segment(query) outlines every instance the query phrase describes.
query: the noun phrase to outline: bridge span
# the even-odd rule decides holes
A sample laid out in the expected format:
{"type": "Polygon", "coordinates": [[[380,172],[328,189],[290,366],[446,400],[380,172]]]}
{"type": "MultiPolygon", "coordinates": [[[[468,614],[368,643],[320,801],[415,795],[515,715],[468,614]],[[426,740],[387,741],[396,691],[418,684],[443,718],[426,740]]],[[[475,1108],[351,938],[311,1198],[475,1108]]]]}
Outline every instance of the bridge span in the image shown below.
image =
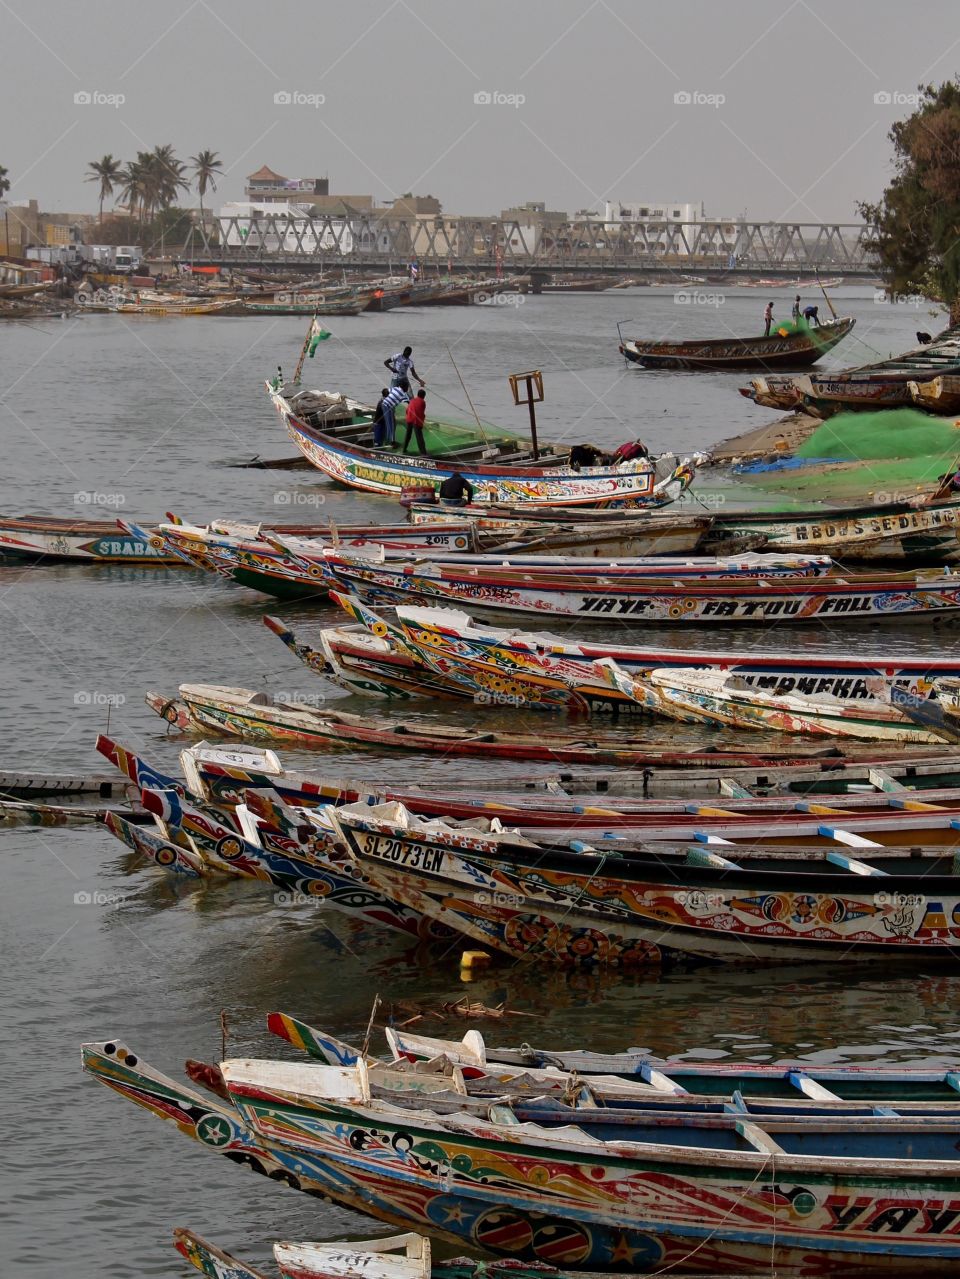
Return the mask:
{"type": "Polygon", "coordinates": [[[544,280],[557,274],[585,276],[703,277],[732,284],[744,278],[809,279],[816,274],[875,279],[874,229],[863,223],[659,222],[605,224],[586,219],[542,227],[501,219],[470,219],[440,215],[416,218],[379,217],[369,212],[348,212],[341,216],[296,217],[265,212],[251,216],[223,216],[192,228],[180,253],[181,260],[198,265],[290,267],[305,271],[402,272],[415,260],[422,271],[478,275],[529,274],[544,280]]]}

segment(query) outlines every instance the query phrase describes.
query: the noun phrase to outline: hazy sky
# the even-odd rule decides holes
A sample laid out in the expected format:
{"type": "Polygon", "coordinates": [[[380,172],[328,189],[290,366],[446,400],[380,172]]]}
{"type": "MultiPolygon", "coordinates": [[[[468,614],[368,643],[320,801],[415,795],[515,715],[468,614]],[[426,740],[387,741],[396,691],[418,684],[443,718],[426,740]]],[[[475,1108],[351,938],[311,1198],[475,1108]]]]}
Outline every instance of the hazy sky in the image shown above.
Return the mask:
{"type": "Polygon", "coordinates": [[[889,126],[911,108],[902,98],[920,83],[950,78],[960,66],[960,4],[955,0],[692,0],[470,0],[308,0],[97,0],[0,0],[1,163],[10,171],[12,200],[38,199],[45,210],[95,209],[95,186],[83,182],[87,162],[109,152],[122,157],[170,141],[182,159],[210,147],[222,155],[227,172],[208,204],[242,197],[244,177],[264,163],[289,177],[330,175],[331,192],[389,198],[408,190],[437,195],[450,212],[485,213],[534,198],[571,213],[605,199],[704,201],[709,215],[734,214],[801,221],[854,220],[856,199],[876,197],[890,171],[889,126]],[[507,99],[475,103],[478,92],[507,99]]]}

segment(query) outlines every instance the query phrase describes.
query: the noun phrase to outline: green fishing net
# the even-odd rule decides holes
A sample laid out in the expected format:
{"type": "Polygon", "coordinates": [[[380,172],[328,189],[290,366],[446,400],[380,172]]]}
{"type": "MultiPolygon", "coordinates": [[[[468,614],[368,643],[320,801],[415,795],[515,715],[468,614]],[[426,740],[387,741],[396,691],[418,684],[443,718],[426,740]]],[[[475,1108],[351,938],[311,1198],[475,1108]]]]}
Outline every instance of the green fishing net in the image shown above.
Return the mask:
{"type": "Polygon", "coordinates": [[[794,455],[812,460],[809,468],[753,477],[753,483],[785,493],[802,493],[816,500],[840,500],[873,496],[882,501],[902,500],[934,488],[941,474],[957,469],[960,459],[960,418],[931,416],[910,407],[872,412],[839,413],[820,425],[794,455]],[[831,459],[846,465],[818,464],[814,459],[831,459]]]}

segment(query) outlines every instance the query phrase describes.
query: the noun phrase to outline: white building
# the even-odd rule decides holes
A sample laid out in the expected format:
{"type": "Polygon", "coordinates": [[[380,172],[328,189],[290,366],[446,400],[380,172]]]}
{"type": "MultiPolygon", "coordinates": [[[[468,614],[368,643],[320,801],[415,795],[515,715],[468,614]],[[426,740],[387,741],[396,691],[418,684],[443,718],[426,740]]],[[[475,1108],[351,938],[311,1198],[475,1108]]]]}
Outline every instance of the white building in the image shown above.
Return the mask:
{"type": "Polygon", "coordinates": [[[311,206],[291,203],[238,201],[225,203],[220,209],[218,219],[222,243],[228,247],[249,247],[271,252],[301,253],[307,255],[322,251],[350,254],[354,251],[354,234],[350,222],[343,218],[328,218],[314,219],[311,215],[311,206]]]}
{"type": "Polygon", "coordinates": [[[654,222],[661,221],[694,223],[704,219],[704,204],[678,201],[607,201],[603,202],[597,212],[586,211],[578,216],[616,227],[624,222],[654,222]]]}

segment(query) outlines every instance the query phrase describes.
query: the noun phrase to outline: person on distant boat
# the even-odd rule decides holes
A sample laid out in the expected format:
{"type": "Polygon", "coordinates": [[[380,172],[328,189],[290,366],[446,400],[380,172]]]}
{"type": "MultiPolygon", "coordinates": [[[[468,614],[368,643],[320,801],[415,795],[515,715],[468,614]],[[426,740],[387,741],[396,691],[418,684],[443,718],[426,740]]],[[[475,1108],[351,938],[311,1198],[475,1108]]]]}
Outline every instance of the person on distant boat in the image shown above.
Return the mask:
{"type": "Polygon", "coordinates": [[[423,429],[425,418],[426,402],[425,398],[426,394],[425,390],[421,388],[415,397],[408,402],[406,412],[406,433],[402,452],[407,453],[412,434],[415,433],[419,455],[427,456],[427,451],[424,440],[423,429]]]}
{"type": "Polygon", "coordinates": [[[472,501],[474,493],[472,487],[459,472],[455,472],[440,484],[439,497],[442,504],[454,506],[462,506],[472,501]]]}
{"type": "Polygon", "coordinates": [[[764,336],[769,336],[772,323],[773,323],[773,304],[772,301],[767,303],[763,315],[765,325],[764,336]]]}
{"type": "Polygon", "coordinates": [[[414,366],[412,356],[412,347],[408,346],[401,352],[396,353],[384,362],[385,367],[394,375],[391,383],[392,387],[400,387],[409,394],[410,390],[409,378],[411,374],[419,383],[421,387],[425,386],[425,381],[417,372],[414,366]]]}
{"type": "Polygon", "coordinates": [[[395,414],[399,404],[409,400],[409,393],[400,387],[396,386],[388,390],[384,390],[380,404],[382,411],[384,428],[382,438],[385,445],[391,448],[396,442],[395,414]]]}
{"type": "Polygon", "coordinates": [[[802,314],[801,303],[801,299],[800,295],[796,295],[791,312],[791,317],[795,325],[798,324],[802,314]]]}
{"type": "Polygon", "coordinates": [[[808,324],[819,327],[818,307],[811,305],[804,309],[803,315],[808,324]]]}

